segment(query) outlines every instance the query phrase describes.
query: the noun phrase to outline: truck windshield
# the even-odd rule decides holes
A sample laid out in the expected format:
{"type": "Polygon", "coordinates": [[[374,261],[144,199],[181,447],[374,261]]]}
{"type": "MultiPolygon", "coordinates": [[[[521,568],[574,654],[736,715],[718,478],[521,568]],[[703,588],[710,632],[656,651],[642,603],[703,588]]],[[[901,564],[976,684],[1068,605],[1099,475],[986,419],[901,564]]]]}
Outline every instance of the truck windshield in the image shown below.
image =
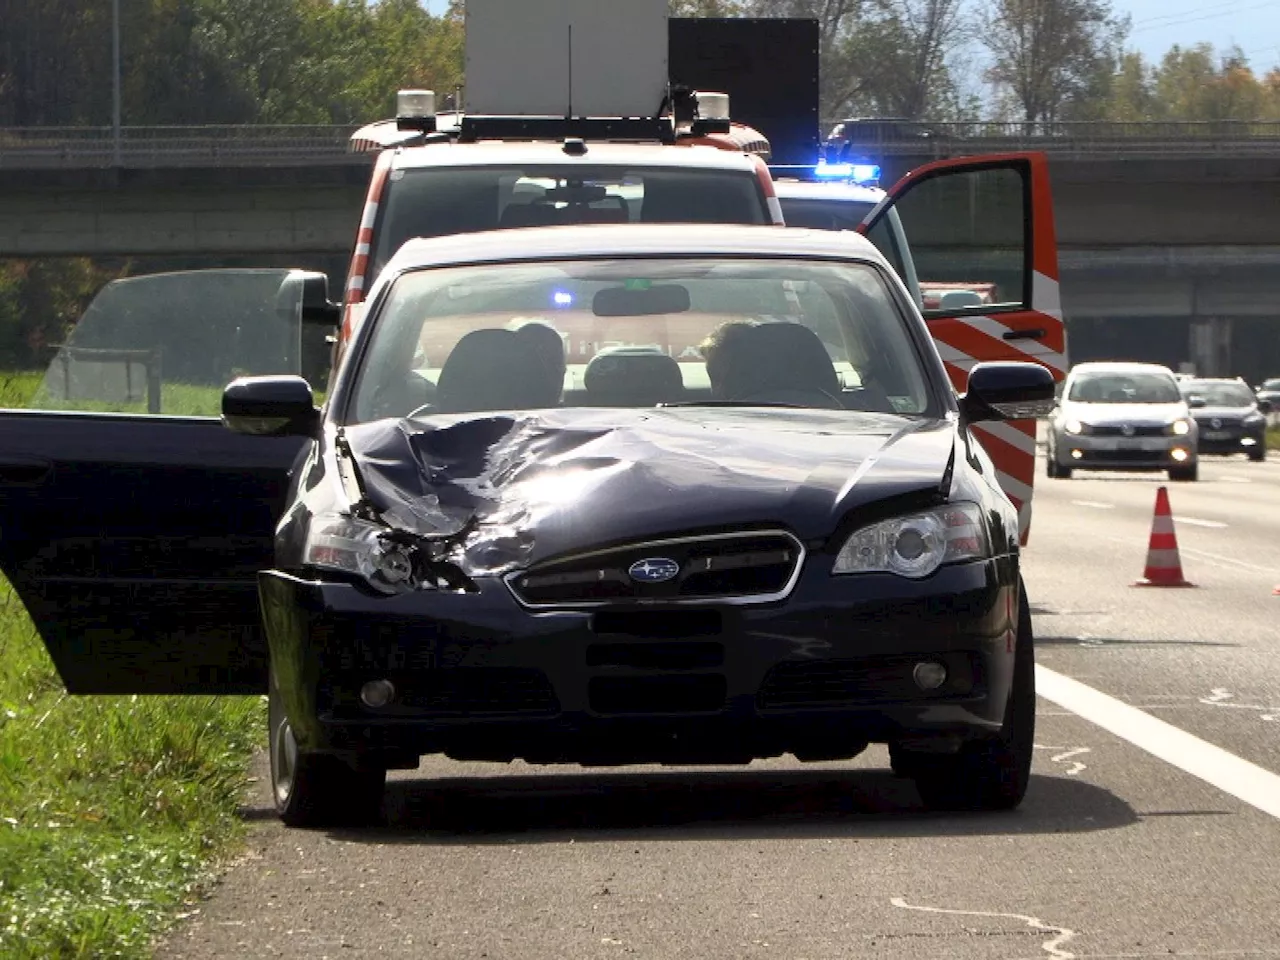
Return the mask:
{"type": "Polygon", "coordinates": [[[769,224],[767,204],[756,175],[746,171],[573,165],[566,167],[532,164],[513,167],[428,168],[394,171],[388,184],[372,251],[371,276],[375,276],[405,241],[414,238],[533,226],[613,222],[769,224]]]}

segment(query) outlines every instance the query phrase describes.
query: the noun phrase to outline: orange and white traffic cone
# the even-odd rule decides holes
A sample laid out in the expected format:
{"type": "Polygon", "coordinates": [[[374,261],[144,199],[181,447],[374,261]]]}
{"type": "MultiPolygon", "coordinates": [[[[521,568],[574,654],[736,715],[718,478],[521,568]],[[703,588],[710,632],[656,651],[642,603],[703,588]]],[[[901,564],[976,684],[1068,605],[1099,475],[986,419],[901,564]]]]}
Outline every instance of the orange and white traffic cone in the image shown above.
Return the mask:
{"type": "Polygon", "coordinates": [[[1140,586],[1189,587],[1194,585],[1186,580],[1183,575],[1168,495],[1166,486],[1158,487],[1147,561],[1143,578],[1131,585],[1140,586]]]}

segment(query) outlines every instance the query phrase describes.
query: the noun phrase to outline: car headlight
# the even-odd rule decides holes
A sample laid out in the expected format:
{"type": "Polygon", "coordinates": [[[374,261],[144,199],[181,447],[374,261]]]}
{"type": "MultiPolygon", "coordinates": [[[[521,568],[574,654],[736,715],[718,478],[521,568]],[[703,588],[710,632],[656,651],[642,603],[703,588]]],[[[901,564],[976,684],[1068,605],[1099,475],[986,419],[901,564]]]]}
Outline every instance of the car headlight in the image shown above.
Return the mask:
{"type": "Polygon", "coordinates": [[[1174,421],[1169,428],[1172,434],[1176,436],[1184,436],[1190,433],[1191,426],[1190,421],[1184,419],[1174,421]]]}
{"type": "Polygon", "coordinates": [[[1085,425],[1079,420],[1073,419],[1066,421],[1064,428],[1065,432],[1072,435],[1078,435],[1084,433],[1085,429],[1085,425]]]}
{"type": "Polygon", "coordinates": [[[957,503],[931,510],[879,522],[855,531],[842,546],[834,564],[833,573],[844,574],[887,572],[914,579],[927,577],[944,564],[988,557],[989,553],[988,537],[982,512],[975,503],[957,503]]]}
{"type": "Polygon", "coordinates": [[[394,541],[385,527],[349,516],[325,515],[313,519],[305,546],[303,562],[308,566],[358,576],[381,592],[389,594],[410,590],[418,586],[413,557],[405,546],[394,541]]]}

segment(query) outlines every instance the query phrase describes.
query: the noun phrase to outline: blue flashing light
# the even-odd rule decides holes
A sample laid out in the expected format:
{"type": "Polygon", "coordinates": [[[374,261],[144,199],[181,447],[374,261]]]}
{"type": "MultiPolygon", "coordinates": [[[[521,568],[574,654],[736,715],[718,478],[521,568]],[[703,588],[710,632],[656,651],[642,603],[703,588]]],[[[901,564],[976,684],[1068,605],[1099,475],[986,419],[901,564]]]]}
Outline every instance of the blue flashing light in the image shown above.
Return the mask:
{"type": "Polygon", "coordinates": [[[876,183],[880,180],[881,169],[878,165],[861,163],[837,163],[829,164],[824,160],[820,160],[814,170],[815,176],[822,179],[838,179],[860,184],[876,183]]]}
{"type": "Polygon", "coordinates": [[[572,294],[566,291],[555,291],[553,295],[553,303],[557,306],[564,307],[571,306],[573,302],[573,298],[572,294]]]}

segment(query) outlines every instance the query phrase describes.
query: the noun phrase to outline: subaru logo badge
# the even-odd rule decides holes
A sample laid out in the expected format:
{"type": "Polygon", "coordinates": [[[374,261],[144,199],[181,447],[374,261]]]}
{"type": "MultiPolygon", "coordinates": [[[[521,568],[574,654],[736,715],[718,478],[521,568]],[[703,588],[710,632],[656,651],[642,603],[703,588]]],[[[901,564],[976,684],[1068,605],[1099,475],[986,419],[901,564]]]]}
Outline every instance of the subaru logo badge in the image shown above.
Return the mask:
{"type": "Polygon", "coordinates": [[[680,566],[676,561],[666,558],[646,558],[630,565],[628,573],[633,580],[643,583],[660,583],[672,580],[679,574],[680,566]]]}
{"type": "Polygon", "coordinates": [[[1135,432],[1135,428],[1131,425],[1126,424],[1122,428],[1122,432],[1124,436],[1129,437],[1134,436],[1135,432]]]}

